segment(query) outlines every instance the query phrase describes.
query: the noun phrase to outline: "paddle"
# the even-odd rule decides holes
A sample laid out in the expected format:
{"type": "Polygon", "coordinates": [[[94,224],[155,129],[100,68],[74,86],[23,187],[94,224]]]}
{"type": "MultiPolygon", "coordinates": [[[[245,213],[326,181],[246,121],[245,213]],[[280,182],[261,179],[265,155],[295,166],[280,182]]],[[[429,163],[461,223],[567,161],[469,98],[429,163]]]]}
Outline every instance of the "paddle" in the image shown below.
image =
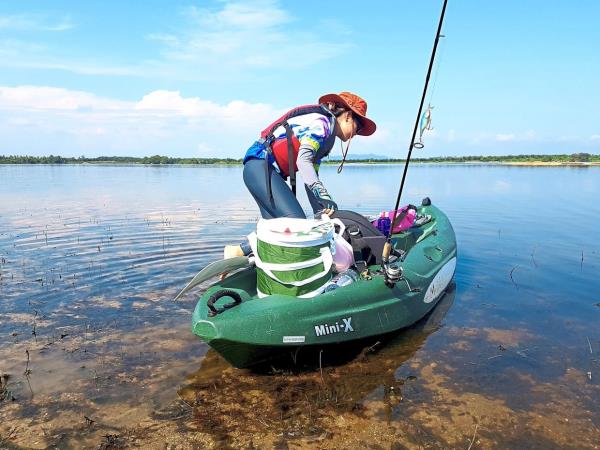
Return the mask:
{"type": "Polygon", "coordinates": [[[213,262],[208,265],[193,277],[193,278],[181,291],[174,299],[176,301],[184,294],[199,284],[223,273],[247,267],[253,264],[254,259],[247,256],[239,256],[218,261],[213,262]]]}

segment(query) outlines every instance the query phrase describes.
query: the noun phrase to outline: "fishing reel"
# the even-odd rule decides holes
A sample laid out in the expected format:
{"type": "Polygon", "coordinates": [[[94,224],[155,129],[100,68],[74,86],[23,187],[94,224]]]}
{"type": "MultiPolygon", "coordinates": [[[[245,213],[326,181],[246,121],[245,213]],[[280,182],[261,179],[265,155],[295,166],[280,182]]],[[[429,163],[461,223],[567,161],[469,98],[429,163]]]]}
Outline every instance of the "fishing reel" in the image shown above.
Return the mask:
{"type": "Polygon", "coordinates": [[[391,288],[399,281],[403,278],[403,267],[395,263],[387,263],[383,265],[384,273],[384,281],[385,285],[391,288]]]}
{"type": "Polygon", "coordinates": [[[399,281],[403,278],[403,269],[401,265],[396,262],[404,260],[400,252],[393,248],[390,242],[386,242],[384,246],[382,258],[383,262],[382,265],[382,269],[384,276],[384,281],[385,285],[391,288],[399,281]]]}

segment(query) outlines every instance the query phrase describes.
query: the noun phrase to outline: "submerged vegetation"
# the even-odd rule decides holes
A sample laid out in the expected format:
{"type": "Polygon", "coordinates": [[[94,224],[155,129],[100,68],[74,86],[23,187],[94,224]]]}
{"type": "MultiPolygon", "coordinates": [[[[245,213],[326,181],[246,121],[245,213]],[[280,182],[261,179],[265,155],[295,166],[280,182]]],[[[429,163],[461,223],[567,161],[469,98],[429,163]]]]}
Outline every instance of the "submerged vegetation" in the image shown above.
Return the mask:
{"type": "MultiPolygon", "coordinates": [[[[76,157],[48,156],[38,156],[0,155],[0,164],[134,164],[165,165],[182,164],[186,165],[213,164],[241,164],[242,159],[228,158],[179,158],[157,155],[146,157],[114,156],[87,157],[83,156],[76,157]]],[[[500,163],[545,164],[600,163],[600,155],[585,153],[574,153],[572,154],[532,155],[478,156],[443,156],[424,158],[412,158],[412,162],[435,163],[500,163]]],[[[402,163],[406,160],[399,158],[374,158],[370,157],[362,159],[359,155],[345,163],[369,163],[373,164],[386,163],[402,163]]],[[[328,163],[336,163],[340,160],[332,158],[328,163]]]]}

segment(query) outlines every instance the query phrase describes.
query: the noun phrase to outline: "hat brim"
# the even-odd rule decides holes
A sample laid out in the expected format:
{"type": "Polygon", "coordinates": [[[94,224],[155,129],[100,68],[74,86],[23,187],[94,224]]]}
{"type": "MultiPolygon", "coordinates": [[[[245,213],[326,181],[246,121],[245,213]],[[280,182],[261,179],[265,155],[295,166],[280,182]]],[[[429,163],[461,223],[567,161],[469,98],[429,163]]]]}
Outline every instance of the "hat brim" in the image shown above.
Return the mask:
{"type": "Polygon", "coordinates": [[[353,111],[353,113],[360,117],[362,125],[361,128],[357,134],[364,136],[370,136],[375,132],[377,127],[374,121],[363,115],[350,106],[344,99],[337,94],[334,93],[321,96],[318,101],[320,104],[327,103],[333,103],[342,105],[349,109],[353,111]]]}

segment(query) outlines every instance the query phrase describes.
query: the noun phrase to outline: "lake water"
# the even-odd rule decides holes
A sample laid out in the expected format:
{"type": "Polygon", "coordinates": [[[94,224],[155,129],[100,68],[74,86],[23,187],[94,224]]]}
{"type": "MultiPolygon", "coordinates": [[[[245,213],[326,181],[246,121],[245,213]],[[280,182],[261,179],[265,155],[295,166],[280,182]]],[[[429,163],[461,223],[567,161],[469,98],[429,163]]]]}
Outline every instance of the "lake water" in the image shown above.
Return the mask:
{"type": "MultiPolygon", "coordinates": [[[[47,166],[0,166],[0,417],[0,446],[80,448],[131,446],[187,448],[199,447],[324,448],[600,448],[600,167],[520,167],[473,165],[415,165],[410,168],[403,203],[418,203],[426,195],[448,214],[456,231],[459,255],[454,287],[431,316],[381,348],[371,348],[346,363],[293,372],[278,369],[260,374],[231,368],[189,331],[194,295],[173,303],[172,298],[199,269],[221,257],[224,244],[239,242],[254,229],[259,213],[242,182],[241,167],[47,166]]],[[[348,165],[338,177],[333,166],[322,168],[322,178],[341,208],[372,214],[393,207],[403,167],[396,165],[348,165]]]]}

